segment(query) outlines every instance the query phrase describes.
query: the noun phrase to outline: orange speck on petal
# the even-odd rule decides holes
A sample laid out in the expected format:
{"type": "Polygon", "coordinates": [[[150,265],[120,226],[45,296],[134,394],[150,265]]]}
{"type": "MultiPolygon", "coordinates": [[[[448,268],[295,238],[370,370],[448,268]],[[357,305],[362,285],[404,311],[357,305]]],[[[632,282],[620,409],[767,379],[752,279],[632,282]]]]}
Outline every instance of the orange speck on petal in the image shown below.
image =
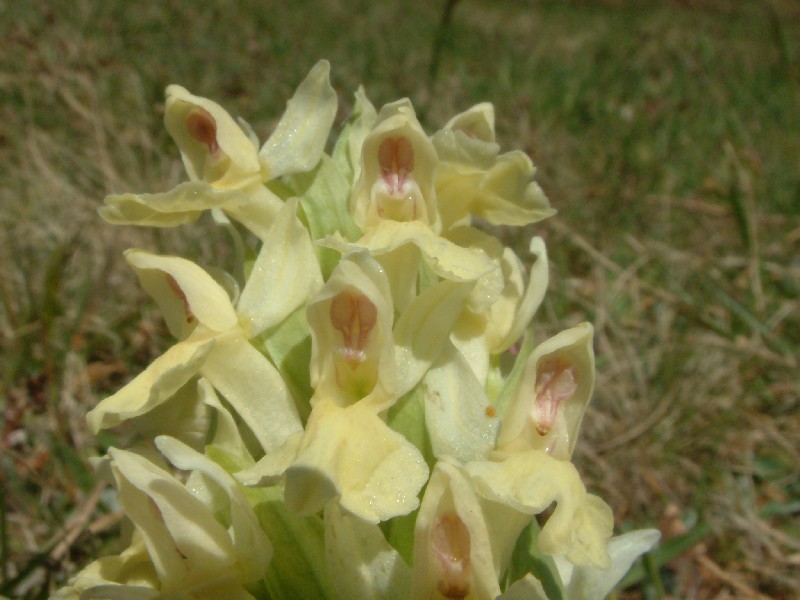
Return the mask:
{"type": "Polygon", "coordinates": [[[497,413],[495,407],[491,406],[487,406],[485,410],[485,414],[489,417],[495,417],[497,413]]]}

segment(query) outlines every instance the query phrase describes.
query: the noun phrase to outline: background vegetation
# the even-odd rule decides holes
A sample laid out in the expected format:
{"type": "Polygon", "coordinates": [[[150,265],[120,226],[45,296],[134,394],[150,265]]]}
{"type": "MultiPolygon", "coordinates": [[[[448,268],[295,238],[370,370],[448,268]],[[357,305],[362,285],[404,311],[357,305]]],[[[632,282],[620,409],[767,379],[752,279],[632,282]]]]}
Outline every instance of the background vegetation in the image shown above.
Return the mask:
{"type": "Polygon", "coordinates": [[[598,387],[578,451],[577,463],[589,485],[613,507],[620,529],[657,525],[666,541],[632,576],[633,585],[620,598],[796,598],[800,593],[800,377],[800,9],[795,1],[531,1],[461,0],[445,20],[445,1],[231,0],[140,2],[73,0],[0,1],[0,7],[0,384],[3,419],[0,435],[0,594],[40,599],[90,557],[105,550],[119,521],[108,491],[94,482],[87,459],[109,440],[91,438],[84,424],[85,411],[156,357],[166,341],[160,318],[122,262],[120,251],[132,245],[196,255],[210,263],[226,255],[224,241],[195,229],[155,232],[106,226],[94,211],[108,192],[167,190],[184,177],[177,151],[161,125],[163,88],[175,81],[247,118],[264,139],[296,84],[318,58],[329,58],[344,117],[361,82],[376,105],[408,94],[431,132],[455,112],[487,99],[496,105],[499,137],[505,148],[523,148],[540,167],[539,179],[560,215],[507,241],[522,245],[532,232],[546,237],[552,263],[551,290],[537,320],[542,335],[587,319],[597,327],[598,387]]]}

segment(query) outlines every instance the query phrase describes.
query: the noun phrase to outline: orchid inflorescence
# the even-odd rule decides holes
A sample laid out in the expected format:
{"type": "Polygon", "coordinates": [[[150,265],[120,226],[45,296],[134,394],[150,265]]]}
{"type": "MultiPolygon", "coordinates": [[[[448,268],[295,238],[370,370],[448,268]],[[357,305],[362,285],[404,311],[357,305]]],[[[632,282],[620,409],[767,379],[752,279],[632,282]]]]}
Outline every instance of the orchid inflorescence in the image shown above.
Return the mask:
{"type": "Polygon", "coordinates": [[[658,541],[658,531],[643,530],[612,538],[612,511],[602,499],[587,492],[571,460],[581,422],[594,385],[593,326],[584,322],[536,345],[530,324],[549,283],[545,242],[537,236],[529,244],[534,261],[529,271],[514,251],[475,225],[525,226],[555,213],[535,180],[533,162],[521,151],[501,153],[495,138],[493,106],[485,102],[457,115],[431,137],[424,132],[407,98],[375,109],[361,88],[355,93],[355,107],[329,154],[324,151],[338,108],[326,61],[319,62],[299,86],[270,137],[260,146],[254,131],[213,102],[174,85],[167,88],[165,124],[180,150],[190,180],[165,193],[111,195],[99,212],[110,223],[162,227],[194,223],[205,211],[234,237],[238,263],[228,273],[181,258],[131,248],[124,254],[146,292],[154,298],[176,343],[122,389],[99,403],[87,416],[94,433],[111,427],[129,448],[111,448],[97,463],[98,473],[114,482],[117,502],[130,524],[126,550],[88,564],[55,598],[342,599],[600,599],[612,590],[634,560],[658,541]]]}

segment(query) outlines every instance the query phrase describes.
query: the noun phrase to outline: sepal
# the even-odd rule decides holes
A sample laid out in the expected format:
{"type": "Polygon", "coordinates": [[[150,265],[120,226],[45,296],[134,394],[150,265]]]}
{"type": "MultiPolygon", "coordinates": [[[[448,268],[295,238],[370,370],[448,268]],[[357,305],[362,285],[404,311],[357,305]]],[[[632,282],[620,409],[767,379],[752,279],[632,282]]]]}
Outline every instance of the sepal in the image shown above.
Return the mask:
{"type": "Polygon", "coordinates": [[[307,172],[314,168],[319,161],[328,138],[337,110],[337,96],[329,81],[330,64],[325,60],[321,60],[313,67],[287,103],[287,107],[276,128],[258,153],[258,158],[264,167],[267,179],[274,179],[290,173],[307,172]]]}
{"type": "Polygon", "coordinates": [[[378,526],[362,520],[344,510],[336,502],[329,504],[325,510],[325,542],[327,558],[331,572],[336,573],[334,582],[339,600],[409,600],[411,589],[411,570],[403,561],[398,552],[389,545],[378,526]]]}

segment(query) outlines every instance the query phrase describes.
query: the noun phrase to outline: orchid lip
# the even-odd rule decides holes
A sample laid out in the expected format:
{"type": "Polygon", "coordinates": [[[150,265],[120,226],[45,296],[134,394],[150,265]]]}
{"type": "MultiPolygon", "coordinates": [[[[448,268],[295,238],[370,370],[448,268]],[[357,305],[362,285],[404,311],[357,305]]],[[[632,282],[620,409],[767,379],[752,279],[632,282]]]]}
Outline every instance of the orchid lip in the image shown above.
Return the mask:
{"type": "Polygon", "coordinates": [[[193,107],[186,116],[186,124],[189,135],[196,140],[206,145],[210,154],[215,155],[221,150],[217,138],[217,125],[213,116],[205,109],[198,107],[193,107]]]}
{"type": "Polygon", "coordinates": [[[422,194],[413,174],[415,166],[414,150],[410,141],[405,137],[386,137],[380,144],[378,150],[378,162],[380,169],[381,177],[374,182],[372,190],[375,209],[380,218],[402,221],[412,221],[420,218],[418,207],[421,203],[422,194]]]}
{"type": "Polygon", "coordinates": [[[378,158],[383,179],[390,193],[394,195],[402,194],[405,188],[406,180],[411,177],[414,169],[414,150],[408,139],[404,137],[387,137],[381,143],[378,150],[378,158]]]}
{"type": "Polygon", "coordinates": [[[542,436],[548,435],[554,425],[563,402],[567,400],[573,396],[578,387],[578,376],[576,368],[572,363],[561,357],[551,357],[542,361],[537,369],[534,410],[534,419],[537,432],[542,436]]]}
{"type": "Polygon", "coordinates": [[[456,513],[448,512],[438,517],[431,528],[430,536],[434,562],[438,571],[439,577],[437,588],[442,595],[449,600],[458,600],[468,597],[470,589],[470,534],[466,525],[456,513]]]}
{"type": "Polygon", "coordinates": [[[339,349],[340,354],[353,366],[365,361],[367,357],[366,350],[369,340],[369,335],[377,321],[377,308],[365,295],[353,292],[342,292],[333,299],[330,306],[330,317],[332,326],[342,334],[342,345],[339,349]]]}

